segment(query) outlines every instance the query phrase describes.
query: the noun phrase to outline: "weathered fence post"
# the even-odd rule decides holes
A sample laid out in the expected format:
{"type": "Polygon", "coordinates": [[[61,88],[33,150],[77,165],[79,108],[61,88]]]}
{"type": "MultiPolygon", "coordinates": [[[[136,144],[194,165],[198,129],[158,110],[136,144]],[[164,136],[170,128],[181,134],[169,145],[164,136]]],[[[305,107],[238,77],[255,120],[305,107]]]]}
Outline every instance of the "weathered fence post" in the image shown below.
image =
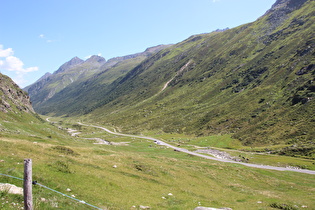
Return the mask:
{"type": "Polygon", "coordinates": [[[25,159],[24,162],[24,191],[23,189],[24,195],[24,209],[27,210],[33,210],[32,190],[32,160],[30,159],[25,159]]]}

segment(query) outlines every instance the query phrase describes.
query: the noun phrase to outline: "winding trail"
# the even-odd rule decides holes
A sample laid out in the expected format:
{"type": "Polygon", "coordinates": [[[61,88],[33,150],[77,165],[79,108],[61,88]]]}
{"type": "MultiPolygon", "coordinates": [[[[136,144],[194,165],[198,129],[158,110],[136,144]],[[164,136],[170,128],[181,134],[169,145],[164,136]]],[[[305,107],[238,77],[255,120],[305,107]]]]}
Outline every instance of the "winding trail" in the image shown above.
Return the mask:
{"type": "Polygon", "coordinates": [[[223,162],[243,165],[249,167],[255,168],[272,170],[281,171],[291,171],[300,173],[311,174],[315,175],[315,171],[312,170],[300,169],[289,168],[272,166],[255,164],[241,162],[233,161],[234,160],[221,159],[201,154],[194,152],[189,151],[189,150],[177,147],[174,146],[157,139],[150,137],[132,135],[119,133],[111,131],[109,129],[99,126],[89,125],[78,122],[80,125],[93,127],[101,129],[111,134],[123,136],[128,137],[146,139],[154,141],[156,144],[165,146],[173,149],[176,151],[186,153],[195,156],[201,157],[207,159],[223,162]]]}

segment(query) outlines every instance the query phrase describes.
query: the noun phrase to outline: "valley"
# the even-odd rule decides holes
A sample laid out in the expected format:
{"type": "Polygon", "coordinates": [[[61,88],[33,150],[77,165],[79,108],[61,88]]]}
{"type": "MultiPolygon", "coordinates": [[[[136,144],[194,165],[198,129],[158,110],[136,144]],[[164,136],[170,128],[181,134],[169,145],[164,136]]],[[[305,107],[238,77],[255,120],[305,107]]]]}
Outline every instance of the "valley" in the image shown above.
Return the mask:
{"type": "Polygon", "coordinates": [[[314,1],[299,1],[293,4],[288,0],[283,2],[279,0],[267,13],[255,21],[231,29],[192,36],[176,44],[152,47],[141,53],[107,60],[96,55],[84,61],[75,57],[61,66],[56,72],[23,89],[29,93],[35,111],[41,115],[55,116],[82,117],[85,122],[98,122],[99,124],[120,127],[124,133],[140,133],[146,130],[159,130],[166,133],[178,133],[197,136],[221,135],[228,134],[240,141],[244,146],[257,147],[282,145],[284,150],[279,153],[310,158],[314,158],[314,107],[314,74],[315,68],[314,51],[315,47],[314,34],[314,1]]]}
{"type": "MultiPolygon", "coordinates": [[[[255,21],[234,28],[193,35],[176,44],[162,45],[147,48],[144,52],[108,59],[95,54],[83,60],[76,56],[63,64],[54,73],[47,73],[34,83],[22,89],[8,77],[0,73],[0,183],[9,183],[22,188],[23,160],[29,157],[33,162],[33,180],[68,196],[62,196],[37,185],[33,186],[34,209],[93,209],[86,202],[104,210],[133,209],[194,209],[198,207],[242,209],[315,209],[315,85],[315,0],[277,0],[270,10],[255,21]]],[[[22,209],[24,197],[0,190],[0,209],[22,209]]]]}

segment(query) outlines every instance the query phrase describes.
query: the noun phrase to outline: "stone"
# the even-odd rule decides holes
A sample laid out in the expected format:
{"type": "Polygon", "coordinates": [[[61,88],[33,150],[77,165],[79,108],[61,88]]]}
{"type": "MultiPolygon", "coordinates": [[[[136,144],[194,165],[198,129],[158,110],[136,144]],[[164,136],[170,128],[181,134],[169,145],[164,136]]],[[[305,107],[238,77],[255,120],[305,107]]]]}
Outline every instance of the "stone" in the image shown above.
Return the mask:
{"type": "Polygon", "coordinates": [[[0,191],[6,191],[10,194],[18,194],[23,195],[23,188],[19,187],[16,186],[11,184],[5,183],[0,183],[0,191]]]}

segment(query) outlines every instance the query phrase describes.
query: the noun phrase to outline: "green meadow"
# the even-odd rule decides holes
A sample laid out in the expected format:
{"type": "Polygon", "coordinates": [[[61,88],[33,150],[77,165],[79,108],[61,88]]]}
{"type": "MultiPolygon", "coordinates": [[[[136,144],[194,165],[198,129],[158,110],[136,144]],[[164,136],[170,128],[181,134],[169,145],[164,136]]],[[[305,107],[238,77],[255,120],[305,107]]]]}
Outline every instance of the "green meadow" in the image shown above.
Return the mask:
{"type": "MultiPolygon", "coordinates": [[[[23,178],[23,160],[30,157],[33,161],[33,180],[48,187],[103,209],[140,209],[140,206],[146,206],[152,209],[193,209],[199,206],[214,207],[218,208],[227,207],[234,209],[300,209],[307,206],[309,210],[314,208],[314,200],[315,186],[314,175],[291,172],[283,172],[250,168],[236,164],[224,163],[208,160],[178,152],[144,139],[124,137],[107,133],[100,129],[78,125],[75,121],[71,121],[60,118],[50,118],[50,122],[45,122],[37,118],[30,122],[20,123],[15,123],[7,120],[1,121],[0,152],[0,172],[16,177],[23,178]],[[92,138],[100,138],[112,143],[111,145],[99,144],[92,138]],[[74,129],[81,133],[74,137],[67,132],[67,128],[74,129]]],[[[314,161],[303,159],[266,154],[258,154],[248,151],[233,150],[242,149],[240,144],[228,136],[216,136],[195,138],[178,134],[174,135],[150,131],[142,135],[149,135],[175,145],[179,144],[192,150],[196,147],[219,147],[233,155],[248,155],[252,163],[291,165],[289,164],[304,165],[310,169],[314,169],[314,161]]],[[[35,209],[93,209],[93,208],[43,188],[38,185],[33,185],[33,201],[35,209]]],[[[2,192],[0,196],[0,205],[2,209],[16,209],[23,206],[23,197],[2,192]]],[[[0,175],[0,183],[10,183],[22,187],[22,181],[0,175]]]]}

